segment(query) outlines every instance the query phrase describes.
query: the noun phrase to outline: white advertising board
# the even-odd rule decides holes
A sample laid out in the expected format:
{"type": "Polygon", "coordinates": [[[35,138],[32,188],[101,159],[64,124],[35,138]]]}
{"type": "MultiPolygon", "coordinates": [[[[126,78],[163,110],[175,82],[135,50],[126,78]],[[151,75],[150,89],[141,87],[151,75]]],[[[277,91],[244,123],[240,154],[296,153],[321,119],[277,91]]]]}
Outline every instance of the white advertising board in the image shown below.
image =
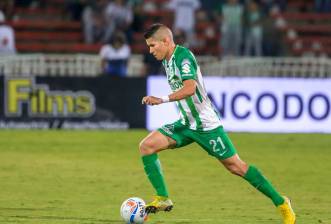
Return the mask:
{"type": "MultiPolygon", "coordinates": [[[[224,128],[228,131],[239,132],[318,132],[331,133],[331,79],[259,78],[235,78],[213,77],[204,77],[204,80],[208,94],[216,109],[219,111],[224,128]]],[[[147,111],[146,126],[150,131],[158,128],[165,124],[176,121],[179,117],[175,103],[167,103],[157,106],[148,106],[147,111]]],[[[171,92],[165,77],[156,76],[148,77],[147,86],[147,95],[160,96],[167,95],[171,92]]]]}

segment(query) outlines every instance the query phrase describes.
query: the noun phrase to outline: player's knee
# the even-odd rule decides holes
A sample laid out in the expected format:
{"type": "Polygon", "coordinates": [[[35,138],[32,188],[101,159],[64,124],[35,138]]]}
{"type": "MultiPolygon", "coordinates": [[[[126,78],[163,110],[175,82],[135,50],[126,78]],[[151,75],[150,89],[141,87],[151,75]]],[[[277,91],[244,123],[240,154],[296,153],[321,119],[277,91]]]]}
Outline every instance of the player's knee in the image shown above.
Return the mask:
{"type": "Polygon", "coordinates": [[[230,166],[226,166],[227,170],[233,174],[235,175],[239,175],[239,171],[236,166],[232,165],[228,165],[230,166]]]}
{"type": "Polygon", "coordinates": [[[141,155],[149,155],[155,153],[155,147],[153,141],[152,141],[148,139],[145,139],[141,141],[139,145],[139,150],[141,155]]]}
{"type": "Polygon", "coordinates": [[[247,164],[237,164],[233,163],[235,164],[230,164],[227,166],[226,167],[232,174],[243,177],[245,174],[247,170],[246,165],[247,164]]]}

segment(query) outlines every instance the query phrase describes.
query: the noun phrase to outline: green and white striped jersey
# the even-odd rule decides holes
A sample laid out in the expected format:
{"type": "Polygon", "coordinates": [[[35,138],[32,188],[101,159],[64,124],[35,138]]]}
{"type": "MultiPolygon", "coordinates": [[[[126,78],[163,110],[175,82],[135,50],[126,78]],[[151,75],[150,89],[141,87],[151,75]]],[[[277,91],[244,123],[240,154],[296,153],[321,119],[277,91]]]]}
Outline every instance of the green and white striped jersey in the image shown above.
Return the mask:
{"type": "Polygon", "coordinates": [[[219,116],[209,99],[207,95],[203,81],[201,72],[195,57],[192,52],[188,49],[184,47],[177,45],[174,52],[169,61],[163,59],[162,63],[166,71],[168,82],[173,92],[177,91],[183,87],[183,81],[191,79],[195,80],[197,84],[197,87],[194,95],[191,96],[176,102],[179,109],[181,121],[184,125],[188,125],[190,129],[197,130],[201,130],[206,131],[214,129],[220,126],[221,124],[219,116]]]}

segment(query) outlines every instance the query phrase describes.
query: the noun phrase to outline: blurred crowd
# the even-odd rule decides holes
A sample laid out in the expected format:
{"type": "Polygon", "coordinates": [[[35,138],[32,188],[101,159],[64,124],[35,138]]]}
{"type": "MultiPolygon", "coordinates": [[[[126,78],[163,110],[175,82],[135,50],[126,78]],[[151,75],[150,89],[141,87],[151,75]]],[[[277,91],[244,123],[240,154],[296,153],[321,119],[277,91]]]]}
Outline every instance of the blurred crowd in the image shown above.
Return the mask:
{"type": "MultiPolygon", "coordinates": [[[[219,34],[219,47],[220,57],[255,56],[280,56],[285,54],[284,44],[281,43],[283,34],[276,29],[278,25],[273,16],[276,12],[287,10],[287,0],[174,0],[164,1],[142,0],[64,0],[64,5],[67,16],[70,20],[82,22],[84,41],[88,44],[103,44],[99,54],[103,60],[103,68],[106,74],[115,71],[122,76],[126,75],[126,65],[131,53],[130,47],[134,41],[133,34],[143,32],[146,27],[146,13],[155,13],[166,10],[173,12],[172,28],[174,32],[175,41],[180,44],[192,48],[199,47],[200,42],[197,36],[196,23],[200,21],[216,24],[216,30],[206,30],[213,35],[219,34]]],[[[0,38],[4,32],[10,32],[8,26],[3,30],[5,18],[15,19],[15,7],[45,7],[48,1],[36,0],[0,0],[0,38]]],[[[144,56],[146,74],[158,74],[161,70],[161,64],[154,59],[146,52],[144,56]]],[[[325,13],[331,13],[331,0],[314,0],[314,7],[316,12],[325,13]]],[[[3,43],[9,43],[0,39],[0,52],[5,50],[3,43]]],[[[299,10],[304,11],[304,8],[299,10]]]]}

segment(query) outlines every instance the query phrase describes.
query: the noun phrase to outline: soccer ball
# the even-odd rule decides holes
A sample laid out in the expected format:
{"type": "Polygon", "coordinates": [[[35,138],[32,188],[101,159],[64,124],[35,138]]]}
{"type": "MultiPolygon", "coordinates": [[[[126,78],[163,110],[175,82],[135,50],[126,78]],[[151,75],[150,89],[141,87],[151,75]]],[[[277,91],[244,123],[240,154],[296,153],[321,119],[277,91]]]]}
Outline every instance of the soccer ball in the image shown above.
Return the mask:
{"type": "Polygon", "coordinates": [[[124,201],[121,206],[120,211],[121,216],[125,222],[125,223],[130,224],[143,224],[147,219],[147,215],[145,211],[145,201],[140,198],[136,197],[132,197],[124,201]]]}

